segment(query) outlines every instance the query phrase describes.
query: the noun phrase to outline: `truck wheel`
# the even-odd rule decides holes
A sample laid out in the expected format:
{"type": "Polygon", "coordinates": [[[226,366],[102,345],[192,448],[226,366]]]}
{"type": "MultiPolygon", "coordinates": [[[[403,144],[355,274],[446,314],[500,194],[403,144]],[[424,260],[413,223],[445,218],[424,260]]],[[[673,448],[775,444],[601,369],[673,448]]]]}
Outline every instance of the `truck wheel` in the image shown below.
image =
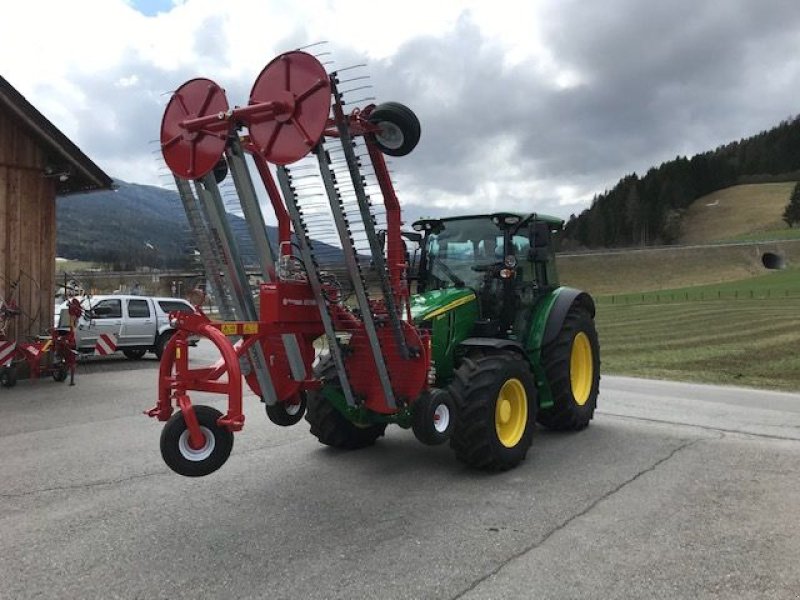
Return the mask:
{"type": "Polygon", "coordinates": [[[421,442],[428,445],[440,445],[449,439],[453,430],[455,419],[455,406],[451,395],[446,389],[433,389],[432,391],[423,393],[421,397],[416,400],[413,407],[412,429],[417,439],[421,442]]]}
{"type": "Polygon", "coordinates": [[[266,405],[266,412],[269,419],[278,426],[290,426],[299,422],[302,418],[306,410],[307,404],[307,400],[306,393],[301,391],[298,395],[300,401],[292,403],[291,401],[283,402],[279,402],[271,406],[266,405]]]}
{"type": "Polygon", "coordinates": [[[393,102],[388,102],[379,105],[373,109],[369,116],[369,121],[381,128],[380,132],[374,134],[374,140],[383,153],[392,156],[403,156],[409,154],[416,146],[420,139],[421,131],[419,120],[409,108],[399,103],[393,102]]]}
{"type": "Polygon", "coordinates": [[[473,360],[466,357],[455,373],[455,377],[449,388],[456,403],[456,423],[450,441],[458,459],[472,467],[494,471],[503,471],[515,467],[524,459],[531,444],[537,403],[534,379],[528,362],[515,353],[502,353],[484,356],[473,360]]]}
{"type": "MultiPolygon", "coordinates": [[[[305,417],[309,424],[311,433],[316,436],[320,443],[336,448],[352,450],[362,448],[373,445],[378,438],[384,435],[386,424],[372,424],[363,426],[352,423],[340,412],[322,395],[321,391],[316,390],[308,393],[308,404],[305,417]]],[[[333,360],[328,359],[322,363],[315,369],[317,377],[326,379],[326,386],[338,387],[338,378],[333,360]]]]}
{"type": "Polygon", "coordinates": [[[146,351],[145,349],[123,349],[122,351],[125,357],[131,360],[139,360],[145,355],[146,351]]]}
{"type": "Polygon", "coordinates": [[[551,429],[576,431],[586,428],[593,417],[596,406],[600,376],[599,370],[600,360],[598,338],[593,319],[583,308],[573,306],[567,314],[563,325],[555,340],[542,349],[542,361],[553,397],[554,406],[539,411],[538,422],[551,429]]]}
{"type": "Polygon", "coordinates": [[[16,367],[12,365],[4,368],[0,372],[0,384],[3,387],[10,388],[15,386],[17,382],[17,376],[16,367]]]}
{"type": "Polygon", "coordinates": [[[192,448],[189,442],[189,432],[181,411],[172,415],[162,431],[160,442],[161,454],[166,464],[178,474],[190,477],[205,476],[219,469],[228,459],[233,447],[233,433],[221,427],[216,423],[223,414],[213,408],[202,405],[198,405],[193,408],[205,440],[204,445],[199,449],[192,448]]]}
{"type": "Polygon", "coordinates": [[[174,333],[173,329],[164,332],[158,337],[154,346],[154,352],[158,360],[160,360],[163,354],[165,347],[174,333]]]}

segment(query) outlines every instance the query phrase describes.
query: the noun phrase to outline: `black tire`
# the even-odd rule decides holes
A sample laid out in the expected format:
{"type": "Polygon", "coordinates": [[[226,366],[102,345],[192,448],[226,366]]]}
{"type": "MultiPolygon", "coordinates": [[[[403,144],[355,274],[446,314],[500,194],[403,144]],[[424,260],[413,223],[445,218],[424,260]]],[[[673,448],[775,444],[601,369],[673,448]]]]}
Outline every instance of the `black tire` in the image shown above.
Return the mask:
{"type": "Polygon", "coordinates": [[[412,429],[417,439],[427,445],[439,445],[447,441],[452,434],[455,423],[455,404],[449,391],[444,389],[434,389],[429,392],[425,392],[413,404],[412,429]]]}
{"type": "Polygon", "coordinates": [[[227,460],[232,450],[234,438],[233,433],[217,425],[217,421],[223,414],[213,408],[198,404],[194,409],[198,422],[206,438],[206,445],[199,450],[193,450],[189,445],[189,434],[182,412],[177,412],[170,417],[162,431],[160,442],[161,454],[166,464],[176,473],[189,477],[198,477],[207,475],[219,469],[227,460]]]}
{"type": "Polygon", "coordinates": [[[598,338],[593,319],[587,311],[574,305],[567,314],[563,325],[555,340],[542,349],[542,362],[550,387],[554,403],[551,408],[540,410],[538,417],[538,422],[550,429],[576,431],[586,428],[593,417],[596,407],[600,376],[600,358],[598,338]],[[573,370],[573,358],[577,359],[573,370]],[[585,353],[591,352],[591,358],[585,353]],[[590,365],[592,372],[587,372],[590,365]]]}
{"type": "Polygon", "coordinates": [[[472,467],[492,471],[504,471],[516,466],[525,458],[532,441],[537,401],[534,378],[528,362],[516,353],[498,353],[473,359],[465,358],[455,373],[455,377],[449,388],[456,403],[456,425],[449,442],[459,460],[472,467]]]}
{"type": "MultiPolygon", "coordinates": [[[[131,360],[138,360],[142,358],[146,353],[147,349],[123,349],[122,351],[125,357],[131,360]]],[[[163,353],[163,347],[162,350],[163,353]]]]}
{"type": "Polygon", "coordinates": [[[306,411],[307,405],[307,397],[306,393],[301,391],[299,394],[300,398],[300,402],[295,404],[288,402],[279,402],[271,406],[265,405],[267,415],[271,422],[280,426],[291,426],[299,422],[303,417],[306,411]]]}
{"type": "Polygon", "coordinates": [[[53,366],[52,377],[55,382],[63,382],[68,378],[69,372],[67,365],[63,362],[59,362],[53,366]]]}
{"type": "Polygon", "coordinates": [[[373,139],[383,153],[392,156],[404,156],[410,153],[420,141],[421,129],[419,121],[415,114],[407,107],[397,102],[388,102],[379,105],[373,109],[369,116],[369,121],[381,127],[383,132],[373,134],[373,139]]]}
{"type": "Polygon", "coordinates": [[[167,330],[158,337],[154,346],[154,352],[157,358],[160,360],[163,354],[165,347],[174,333],[174,330],[167,330]]]}
{"type": "Polygon", "coordinates": [[[15,386],[17,382],[17,374],[16,367],[12,365],[12,366],[2,368],[0,371],[0,384],[3,387],[10,388],[15,386]]]}
{"type": "MultiPolygon", "coordinates": [[[[378,438],[384,435],[386,424],[374,424],[362,426],[352,423],[324,397],[320,391],[313,391],[308,393],[308,403],[305,417],[311,426],[310,431],[322,444],[341,449],[353,450],[367,447],[373,445],[378,438]]],[[[316,369],[317,377],[325,379],[325,386],[338,386],[338,378],[335,366],[332,360],[326,359],[316,369]]]]}

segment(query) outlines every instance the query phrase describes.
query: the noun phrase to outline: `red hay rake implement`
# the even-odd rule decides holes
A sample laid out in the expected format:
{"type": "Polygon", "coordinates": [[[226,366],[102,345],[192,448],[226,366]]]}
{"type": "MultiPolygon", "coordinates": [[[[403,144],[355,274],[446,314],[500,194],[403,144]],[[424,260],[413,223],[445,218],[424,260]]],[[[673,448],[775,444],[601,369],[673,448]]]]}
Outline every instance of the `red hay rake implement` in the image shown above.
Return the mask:
{"type": "MultiPolygon", "coordinates": [[[[82,314],[82,309],[77,299],[71,301],[68,308],[70,326],[49,328],[49,333],[26,341],[9,340],[6,335],[7,329],[12,320],[17,319],[23,314],[13,297],[14,290],[19,286],[19,279],[10,285],[7,297],[0,300],[0,386],[12,388],[17,382],[19,364],[25,364],[30,378],[33,380],[49,375],[57,382],[64,382],[70,375],[70,385],[74,385],[74,377],[77,360],[76,343],[74,332],[75,324],[82,314]]],[[[35,322],[35,318],[30,321],[35,322]]]]}
{"type": "Polygon", "coordinates": [[[353,446],[363,445],[381,435],[387,422],[409,425],[412,405],[427,388],[430,368],[429,339],[411,323],[400,209],[383,155],[401,156],[412,151],[420,136],[419,122],[409,109],[393,102],[346,113],[337,72],[329,75],[315,57],[297,50],[276,57],[258,76],[245,106],[231,108],[222,87],[205,78],[192,79],[181,86],[170,99],[162,119],[160,140],[163,156],[173,175],[220,310],[221,321],[211,320],[198,306],[194,314],[172,313],[176,329],[161,358],[157,405],[146,414],[166,423],[161,438],[161,453],[168,466],[181,475],[202,476],[215,471],[229,458],[235,433],[243,428],[242,379],[265,403],[269,419],[280,425],[292,425],[302,418],[309,394],[322,394],[333,408],[355,425],[353,446]],[[218,187],[229,171],[257,254],[262,280],[255,299],[218,187]],[[269,242],[248,162],[252,163],[279,222],[277,252],[269,242]],[[222,359],[211,367],[191,367],[189,336],[206,337],[218,350],[222,359]],[[210,407],[192,404],[190,392],[218,393],[228,398],[225,415],[210,407]],[[321,376],[314,375],[315,340],[326,339],[329,352],[321,376]]]}

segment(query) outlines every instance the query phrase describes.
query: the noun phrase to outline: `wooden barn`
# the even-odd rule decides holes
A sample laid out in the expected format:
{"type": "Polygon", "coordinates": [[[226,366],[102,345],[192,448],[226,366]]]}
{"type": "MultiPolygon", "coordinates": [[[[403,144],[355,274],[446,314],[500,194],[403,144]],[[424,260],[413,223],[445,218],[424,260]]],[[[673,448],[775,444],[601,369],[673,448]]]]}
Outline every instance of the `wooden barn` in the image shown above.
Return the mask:
{"type": "Polygon", "coordinates": [[[5,333],[9,339],[20,339],[40,334],[52,326],[54,307],[56,235],[56,196],[111,188],[112,180],[74,144],[0,75],[0,299],[14,301],[23,313],[11,321],[5,333]]]}

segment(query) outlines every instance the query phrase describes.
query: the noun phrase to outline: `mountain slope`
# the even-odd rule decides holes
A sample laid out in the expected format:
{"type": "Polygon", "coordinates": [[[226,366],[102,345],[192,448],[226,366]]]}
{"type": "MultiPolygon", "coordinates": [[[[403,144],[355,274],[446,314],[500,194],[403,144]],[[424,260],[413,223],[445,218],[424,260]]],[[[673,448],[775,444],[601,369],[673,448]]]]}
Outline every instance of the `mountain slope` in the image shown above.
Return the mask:
{"type": "MultiPolygon", "coordinates": [[[[134,184],[115,179],[117,190],[79,194],[57,198],[57,255],[66,258],[106,264],[115,270],[131,270],[143,266],[162,268],[186,267],[191,263],[194,244],[180,198],[176,192],[153,186],[134,184]]],[[[238,216],[229,214],[231,228],[239,239],[239,246],[246,264],[257,264],[245,221],[238,216]]],[[[315,246],[320,253],[340,253],[339,249],[317,242],[315,246]]],[[[270,240],[277,241],[277,227],[267,226],[267,234],[270,240]]]]}
{"type": "Polygon", "coordinates": [[[787,227],[781,216],[795,186],[794,182],[747,184],[729,187],[712,193],[697,199],[688,209],[682,219],[679,244],[694,244],[728,240],[750,234],[783,230],[787,227]]]}

